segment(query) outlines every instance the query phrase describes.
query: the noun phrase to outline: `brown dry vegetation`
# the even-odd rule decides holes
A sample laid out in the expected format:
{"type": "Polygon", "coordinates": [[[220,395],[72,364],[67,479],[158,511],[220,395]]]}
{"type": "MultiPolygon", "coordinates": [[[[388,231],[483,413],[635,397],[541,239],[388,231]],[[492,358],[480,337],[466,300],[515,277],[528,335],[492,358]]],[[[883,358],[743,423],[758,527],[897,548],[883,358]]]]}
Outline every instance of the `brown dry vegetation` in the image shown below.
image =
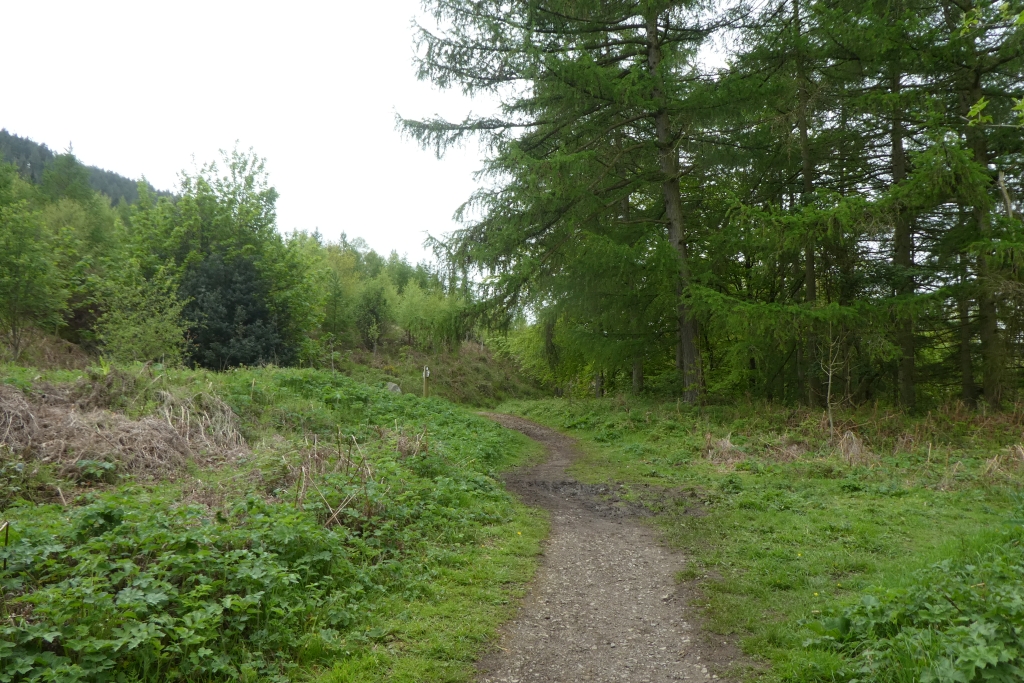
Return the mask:
{"type": "Polygon", "coordinates": [[[731,433],[722,439],[714,439],[710,432],[705,434],[705,443],[703,451],[704,457],[716,463],[723,464],[728,464],[737,462],[746,458],[746,453],[731,443],[731,433]]]}
{"type": "Polygon", "coordinates": [[[838,441],[836,449],[846,464],[851,466],[858,465],[866,465],[871,463],[877,461],[877,457],[866,446],[863,440],[856,434],[852,431],[846,431],[838,441]]]}
{"type": "MultiPolygon", "coordinates": [[[[55,336],[38,330],[29,330],[26,335],[26,348],[20,353],[19,363],[33,368],[48,369],[83,370],[95,362],[95,359],[78,345],[55,336]]],[[[0,345],[0,361],[11,354],[5,345],[0,345]]]]}
{"type": "Polygon", "coordinates": [[[118,473],[151,478],[172,478],[190,464],[211,465],[228,461],[248,449],[239,431],[239,419],[220,399],[207,393],[179,396],[167,391],[154,392],[159,404],[154,414],[131,417],[128,410],[112,410],[117,403],[126,403],[129,410],[135,402],[127,399],[143,377],[115,371],[104,376],[93,376],[70,385],[58,386],[41,384],[26,392],[9,385],[0,385],[0,447],[23,461],[53,466],[58,477],[77,479],[83,462],[109,463],[118,473]]]}
{"type": "Polygon", "coordinates": [[[785,435],[780,439],[779,443],[769,443],[766,448],[766,458],[771,461],[783,463],[793,462],[799,459],[808,452],[808,445],[802,441],[794,440],[789,436],[785,435]]]}

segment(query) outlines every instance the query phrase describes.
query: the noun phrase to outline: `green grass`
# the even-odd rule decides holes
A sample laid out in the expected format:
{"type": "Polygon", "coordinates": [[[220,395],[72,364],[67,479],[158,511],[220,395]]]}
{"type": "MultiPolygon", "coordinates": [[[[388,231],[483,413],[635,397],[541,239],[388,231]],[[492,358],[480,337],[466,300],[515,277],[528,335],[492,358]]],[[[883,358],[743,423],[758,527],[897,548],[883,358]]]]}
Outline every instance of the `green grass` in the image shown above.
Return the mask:
{"type": "Polygon", "coordinates": [[[446,557],[438,577],[434,580],[431,599],[411,601],[394,600],[382,605],[375,626],[388,635],[383,643],[366,647],[338,662],[319,680],[332,683],[375,681],[415,682],[422,681],[465,681],[474,678],[472,664],[495,633],[495,625],[511,618],[514,607],[534,569],[537,549],[547,532],[546,517],[534,510],[519,509],[517,515],[506,524],[478,537],[480,544],[466,547],[446,557]]]}
{"type": "Polygon", "coordinates": [[[43,383],[75,383],[81,392],[98,395],[108,408],[136,417],[154,413],[170,394],[182,401],[207,393],[223,399],[238,416],[250,450],[230,467],[189,470],[168,481],[132,480],[110,463],[113,481],[67,480],[54,468],[31,461],[31,454],[0,453],[0,458],[32,465],[42,488],[62,487],[69,506],[17,498],[1,514],[12,521],[11,547],[0,550],[10,565],[0,584],[0,681],[105,681],[350,680],[467,681],[473,677],[473,663],[512,612],[534,570],[548,520],[518,503],[496,481],[499,472],[539,456],[537,445],[444,400],[395,395],[338,374],[309,370],[263,369],[223,373],[147,368],[44,372],[10,365],[0,371],[1,380],[30,392],[43,383]],[[326,505],[351,500],[334,525],[326,505]],[[411,437],[420,437],[425,448],[401,452],[411,437]]]}
{"type": "MultiPolygon", "coordinates": [[[[818,413],[759,405],[690,409],[673,403],[609,400],[509,402],[499,407],[560,429],[580,439],[586,455],[574,466],[574,475],[588,483],[623,482],[626,494],[657,512],[655,520],[671,542],[691,559],[679,578],[700,588],[694,606],[708,630],[736,637],[758,665],[741,675],[769,681],[908,680],[940,670],[944,656],[958,673],[930,680],[1015,680],[1005,667],[1020,665],[1024,646],[1004,646],[994,634],[985,644],[985,657],[1007,660],[972,670],[958,629],[979,623],[996,624],[1003,635],[1024,627],[1024,618],[1016,614],[996,616],[954,611],[944,595],[929,590],[939,576],[959,576],[960,586],[979,605],[987,603],[967,581],[986,563],[1018,565],[1020,531],[1007,521],[1019,515],[1019,467],[1007,449],[1021,440],[1019,415],[930,415],[917,419],[867,410],[842,414],[843,429],[857,432],[871,452],[851,462],[831,445],[818,413]],[[950,612],[933,624],[909,607],[915,601],[950,612]],[[901,663],[877,664],[901,648],[916,654],[901,663]],[[843,618],[867,625],[863,629],[832,633],[843,618]],[[864,612],[862,600],[878,598],[886,606],[864,612]],[[1002,456],[995,469],[991,458],[1002,456]],[[932,567],[947,560],[946,569],[932,567]]],[[[1020,572],[1003,571],[1000,589],[1015,597],[1023,585],[1020,572]]]]}

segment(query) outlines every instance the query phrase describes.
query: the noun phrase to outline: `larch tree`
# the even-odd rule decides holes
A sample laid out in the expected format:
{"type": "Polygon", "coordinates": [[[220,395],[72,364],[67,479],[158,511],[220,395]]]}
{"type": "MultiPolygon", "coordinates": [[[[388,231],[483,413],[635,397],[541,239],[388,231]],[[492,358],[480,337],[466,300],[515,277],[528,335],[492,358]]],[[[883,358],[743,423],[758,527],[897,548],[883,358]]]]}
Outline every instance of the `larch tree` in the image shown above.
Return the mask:
{"type": "Polygon", "coordinates": [[[676,363],[685,400],[695,401],[703,383],[698,321],[689,304],[695,230],[688,225],[681,190],[681,149],[692,114],[689,93],[701,79],[691,60],[712,29],[697,11],[696,2],[610,2],[557,0],[550,2],[496,3],[428,2],[427,7],[446,29],[438,33],[421,31],[420,75],[443,87],[459,86],[467,93],[489,92],[503,98],[500,115],[459,121],[404,121],[406,131],[440,152],[467,135],[479,135],[493,151],[485,168],[496,185],[478,192],[465,210],[479,213],[445,244],[446,258],[484,273],[485,304],[501,315],[550,297],[556,280],[564,287],[568,281],[558,275],[573,267],[571,248],[580,254],[587,238],[618,240],[620,224],[632,226],[632,246],[652,236],[670,246],[674,257],[676,363]]]}

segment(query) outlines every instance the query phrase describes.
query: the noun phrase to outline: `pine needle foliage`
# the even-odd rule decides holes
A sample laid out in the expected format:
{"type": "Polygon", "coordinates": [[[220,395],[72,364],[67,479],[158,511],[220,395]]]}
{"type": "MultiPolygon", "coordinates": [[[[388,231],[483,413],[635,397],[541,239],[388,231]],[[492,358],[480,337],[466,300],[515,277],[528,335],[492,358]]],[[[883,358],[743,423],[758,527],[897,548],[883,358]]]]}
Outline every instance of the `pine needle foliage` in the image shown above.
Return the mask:
{"type": "Polygon", "coordinates": [[[494,326],[509,326],[519,315],[537,325],[562,327],[584,360],[568,372],[625,375],[647,364],[651,374],[673,374],[672,390],[687,401],[744,394],[816,405],[884,399],[910,409],[951,399],[997,407],[1020,390],[1017,277],[1021,193],[1024,7],[1018,2],[838,2],[706,3],[668,0],[475,2],[427,1],[438,28],[419,30],[419,75],[441,87],[492,95],[502,102],[496,115],[456,121],[403,121],[406,132],[439,153],[473,135],[490,151],[482,174],[489,180],[463,207],[464,226],[437,247],[451,268],[479,273],[479,313],[494,326]],[[708,66],[709,51],[724,57],[722,66],[708,66]]]}

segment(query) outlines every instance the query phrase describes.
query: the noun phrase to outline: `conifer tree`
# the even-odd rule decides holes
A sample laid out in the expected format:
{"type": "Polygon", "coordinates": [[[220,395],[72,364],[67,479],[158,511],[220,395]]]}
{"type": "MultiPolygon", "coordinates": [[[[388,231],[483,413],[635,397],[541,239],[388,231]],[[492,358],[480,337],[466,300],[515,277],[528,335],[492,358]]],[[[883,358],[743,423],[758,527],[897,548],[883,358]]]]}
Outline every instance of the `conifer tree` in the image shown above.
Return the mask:
{"type": "Polygon", "coordinates": [[[680,150],[687,111],[686,92],[696,77],[687,62],[709,32],[687,2],[567,1],[515,3],[512,14],[503,3],[430,2],[427,7],[450,28],[438,35],[422,31],[420,74],[442,86],[460,86],[464,91],[518,92],[504,99],[501,117],[452,123],[444,121],[405,122],[406,130],[440,151],[468,134],[479,134],[496,150],[486,170],[504,183],[496,189],[478,192],[471,203],[483,216],[455,234],[446,247],[449,260],[487,272],[486,298],[490,311],[509,312],[546,298],[545,286],[566,263],[566,246],[589,232],[606,239],[623,219],[617,212],[624,202],[636,207],[627,222],[670,246],[674,255],[676,361],[685,399],[694,401],[703,382],[698,325],[686,297],[692,276],[690,244],[696,237],[686,220],[680,187],[680,150]]]}

